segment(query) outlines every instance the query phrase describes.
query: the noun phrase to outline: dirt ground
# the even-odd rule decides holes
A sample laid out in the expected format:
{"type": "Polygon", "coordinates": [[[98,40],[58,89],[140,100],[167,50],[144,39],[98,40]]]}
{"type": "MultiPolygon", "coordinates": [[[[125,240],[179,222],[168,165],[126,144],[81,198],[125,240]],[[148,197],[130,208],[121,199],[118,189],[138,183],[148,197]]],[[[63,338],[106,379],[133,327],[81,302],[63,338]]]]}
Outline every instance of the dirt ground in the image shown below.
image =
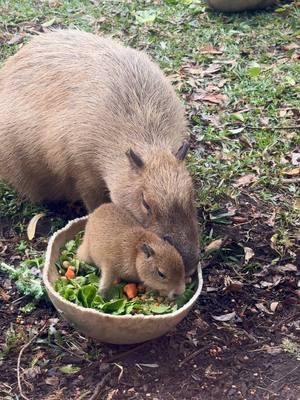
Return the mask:
{"type": "MultiPolygon", "coordinates": [[[[237,244],[248,235],[248,246],[256,249],[256,257],[268,267],[274,256],[268,242],[273,231],[266,223],[268,212],[253,200],[256,196],[243,194],[239,203],[239,210],[247,221],[213,227],[221,230],[221,235],[228,236],[226,248],[219,254],[204,262],[205,287],[195,309],[174,331],[159,339],[136,346],[121,346],[98,344],[81,336],[60,319],[51,304],[43,301],[36,310],[26,317],[18,310],[29,300],[18,295],[12,282],[5,276],[0,277],[1,289],[0,342],[3,346],[8,328],[13,326],[17,338],[6,359],[0,365],[1,382],[0,399],[14,399],[18,392],[17,381],[17,361],[21,347],[29,341],[28,333],[33,327],[37,331],[42,330],[39,336],[23,353],[20,370],[23,390],[30,399],[146,399],[197,399],[212,400],[225,399],[267,399],[298,400],[300,396],[300,370],[299,355],[285,343],[299,343],[300,316],[298,280],[299,273],[268,269],[257,271],[249,270],[238,274],[221,261],[223,256],[241,257],[240,250],[237,244]],[[81,369],[72,374],[63,374],[59,368],[70,364],[81,369]],[[224,315],[227,321],[218,321],[213,318],[224,315]],[[254,213],[265,216],[253,218],[254,213]]],[[[1,244],[4,248],[4,258],[10,263],[15,258],[15,244],[21,239],[3,219],[1,229],[1,244]]],[[[36,243],[36,248],[43,249],[47,242],[42,236],[36,243]]],[[[213,229],[208,223],[205,229],[213,229]]],[[[47,230],[47,223],[41,228],[47,230]]]]}

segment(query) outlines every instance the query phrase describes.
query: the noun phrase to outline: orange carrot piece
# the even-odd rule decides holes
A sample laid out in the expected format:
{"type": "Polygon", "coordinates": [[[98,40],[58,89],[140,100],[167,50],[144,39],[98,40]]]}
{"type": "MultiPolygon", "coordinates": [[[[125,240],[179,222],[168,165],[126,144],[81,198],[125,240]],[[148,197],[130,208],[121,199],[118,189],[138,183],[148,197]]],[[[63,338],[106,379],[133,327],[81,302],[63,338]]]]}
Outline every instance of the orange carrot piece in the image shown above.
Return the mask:
{"type": "Polygon", "coordinates": [[[128,299],[132,299],[137,296],[137,285],[134,283],[129,283],[125,285],[123,289],[124,292],[128,298],[128,299]]]}
{"type": "Polygon", "coordinates": [[[74,279],[76,275],[75,274],[74,270],[73,269],[69,267],[66,272],[65,275],[66,278],[70,279],[74,279]]]}

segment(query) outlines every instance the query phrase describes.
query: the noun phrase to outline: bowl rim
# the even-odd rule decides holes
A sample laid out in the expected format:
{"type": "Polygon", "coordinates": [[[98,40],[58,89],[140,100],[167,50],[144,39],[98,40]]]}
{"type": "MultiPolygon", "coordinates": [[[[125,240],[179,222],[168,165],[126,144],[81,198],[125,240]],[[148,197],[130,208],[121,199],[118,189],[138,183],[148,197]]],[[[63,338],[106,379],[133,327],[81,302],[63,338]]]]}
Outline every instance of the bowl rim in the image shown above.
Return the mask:
{"type": "MultiPolygon", "coordinates": [[[[138,314],[130,315],[132,314],[116,315],[102,312],[92,308],[88,308],[78,305],[63,298],[54,288],[48,278],[48,273],[50,265],[50,261],[54,242],[59,235],[64,232],[67,232],[71,226],[78,222],[88,220],[88,215],[83,217],[71,220],[62,228],[56,231],[51,237],[48,243],[46,253],[44,266],[42,276],[44,284],[49,296],[49,293],[67,306],[71,306],[82,312],[86,312],[93,315],[110,319],[123,319],[128,318],[134,320],[142,320],[146,319],[161,320],[172,319],[186,311],[194,304],[201,293],[203,285],[203,279],[201,266],[201,262],[199,262],[197,267],[198,285],[197,289],[191,299],[186,304],[175,311],[167,314],[150,315],[138,314]]],[[[52,303],[51,297],[50,299],[52,303]]]]}

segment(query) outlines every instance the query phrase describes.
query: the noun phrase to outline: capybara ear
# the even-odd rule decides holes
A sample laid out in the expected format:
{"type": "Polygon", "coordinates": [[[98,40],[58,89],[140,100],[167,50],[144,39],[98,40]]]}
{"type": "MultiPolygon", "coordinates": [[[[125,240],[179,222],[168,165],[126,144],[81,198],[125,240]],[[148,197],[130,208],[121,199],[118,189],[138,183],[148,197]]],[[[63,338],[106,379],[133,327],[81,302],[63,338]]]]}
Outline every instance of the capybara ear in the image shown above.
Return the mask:
{"type": "Polygon", "coordinates": [[[131,164],[134,169],[139,169],[143,168],[144,164],[144,162],[141,157],[130,148],[126,151],[126,155],[128,158],[131,164]]]}
{"type": "Polygon", "coordinates": [[[149,258],[155,255],[155,253],[153,249],[149,244],[145,243],[142,246],[142,250],[145,254],[147,258],[149,258]]]}
{"type": "Polygon", "coordinates": [[[181,161],[185,158],[190,146],[188,141],[184,141],[182,145],[178,150],[176,154],[176,158],[181,161]]]}
{"type": "Polygon", "coordinates": [[[163,240],[167,242],[171,245],[174,246],[174,241],[172,237],[173,236],[168,235],[164,235],[163,238],[163,240]]]}

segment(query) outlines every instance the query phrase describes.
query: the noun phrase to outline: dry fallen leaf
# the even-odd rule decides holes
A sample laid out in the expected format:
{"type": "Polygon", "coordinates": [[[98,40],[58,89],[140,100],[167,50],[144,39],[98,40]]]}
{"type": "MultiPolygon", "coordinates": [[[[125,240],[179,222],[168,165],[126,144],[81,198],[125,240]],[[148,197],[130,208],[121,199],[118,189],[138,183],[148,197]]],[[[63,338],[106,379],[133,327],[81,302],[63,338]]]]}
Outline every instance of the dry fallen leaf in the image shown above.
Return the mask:
{"type": "Polygon", "coordinates": [[[291,57],[291,60],[296,61],[296,60],[300,60],[300,53],[296,52],[294,52],[291,57]]]}
{"type": "Polygon", "coordinates": [[[272,302],[270,305],[270,310],[273,312],[275,312],[278,306],[279,302],[272,302]]]}
{"type": "Polygon", "coordinates": [[[261,348],[261,350],[265,351],[270,354],[276,355],[282,353],[282,348],[281,346],[273,347],[269,346],[268,344],[264,344],[261,348]]]}
{"type": "Polygon", "coordinates": [[[61,5],[59,0],[48,0],[48,3],[49,7],[57,7],[61,5]]]}
{"type": "Polygon", "coordinates": [[[207,94],[202,97],[202,100],[208,102],[215,104],[219,104],[226,103],[228,102],[228,98],[226,95],[218,94],[207,94]]]}
{"type": "Polygon", "coordinates": [[[5,290],[0,287],[0,299],[5,302],[7,302],[10,298],[11,297],[5,290]]]}
{"type": "Polygon", "coordinates": [[[47,28],[52,26],[56,21],[56,18],[55,17],[43,23],[42,26],[43,28],[47,28]]]}
{"type": "Polygon", "coordinates": [[[253,250],[249,247],[244,247],[245,260],[245,264],[247,264],[251,258],[253,258],[255,254],[253,250]]]}
{"type": "Polygon", "coordinates": [[[232,320],[236,315],[236,313],[234,310],[233,312],[225,314],[218,316],[211,315],[213,316],[211,317],[217,321],[225,322],[228,321],[232,320]]]}
{"type": "Polygon", "coordinates": [[[263,304],[264,303],[256,303],[255,305],[257,309],[267,314],[272,315],[273,313],[266,308],[263,304]]]}
{"type": "Polygon", "coordinates": [[[219,239],[212,241],[210,244],[205,247],[205,253],[209,253],[213,251],[217,250],[221,248],[223,243],[223,239],[219,239]]]}
{"type": "Polygon", "coordinates": [[[27,235],[29,240],[31,240],[33,239],[35,235],[36,229],[37,224],[40,219],[46,215],[44,213],[40,213],[40,214],[35,215],[30,221],[27,228],[27,235]]]}
{"type": "Polygon", "coordinates": [[[220,71],[221,67],[221,65],[217,64],[211,64],[207,69],[203,71],[203,75],[205,76],[206,75],[213,74],[219,71],[220,71]]]}
{"type": "Polygon", "coordinates": [[[259,286],[262,288],[270,288],[274,286],[275,285],[271,282],[267,281],[260,281],[259,286]]]}
{"type": "Polygon", "coordinates": [[[198,318],[193,321],[193,325],[200,329],[201,330],[207,330],[209,328],[209,324],[207,322],[200,318],[198,318]]]}
{"type": "Polygon", "coordinates": [[[282,171],[282,174],[286,176],[295,176],[300,175],[300,167],[295,167],[297,168],[294,168],[290,170],[288,170],[282,171]]]}
{"type": "Polygon", "coordinates": [[[297,43],[293,43],[293,42],[286,45],[284,45],[283,44],[282,49],[287,51],[297,49],[300,47],[297,43]]]}
{"type": "Polygon", "coordinates": [[[209,46],[204,47],[199,49],[200,54],[221,54],[223,53],[223,49],[217,49],[212,46],[209,45],[209,46]]]}
{"type": "Polygon", "coordinates": [[[22,36],[17,34],[15,35],[5,44],[10,45],[14,45],[22,43],[25,37],[26,36],[22,36]]]}
{"type": "Polygon", "coordinates": [[[220,88],[224,87],[224,85],[230,80],[228,79],[221,79],[218,83],[218,87],[220,88]]]}
{"type": "Polygon", "coordinates": [[[300,166],[300,152],[294,152],[291,154],[292,164],[296,166],[300,166]]]}
{"type": "Polygon", "coordinates": [[[232,217],[232,220],[233,222],[238,224],[247,222],[249,220],[245,217],[237,216],[233,216],[235,217],[232,217]]]}
{"type": "Polygon", "coordinates": [[[45,383],[48,385],[54,386],[58,386],[59,382],[59,378],[55,376],[51,377],[47,377],[45,380],[45,383]]]}
{"type": "Polygon", "coordinates": [[[209,122],[214,126],[217,128],[220,128],[222,125],[220,121],[218,116],[216,115],[210,115],[203,113],[201,113],[200,116],[201,116],[201,120],[205,122],[209,122]]]}
{"type": "Polygon", "coordinates": [[[280,109],[279,112],[279,116],[280,118],[284,118],[286,115],[288,111],[288,109],[280,109]]]}
{"type": "Polygon", "coordinates": [[[275,223],[276,215],[276,211],[274,210],[270,216],[266,221],[266,224],[271,227],[274,227],[275,223]]]}
{"type": "Polygon", "coordinates": [[[27,368],[23,370],[23,374],[25,375],[26,379],[27,379],[31,380],[36,378],[36,377],[42,373],[41,368],[38,366],[32,366],[34,367],[27,368]]]}
{"type": "Polygon", "coordinates": [[[244,283],[235,280],[231,281],[227,286],[226,284],[226,289],[225,287],[226,292],[236,292],[240,291],[243,287],[244,285],[242,284],[244,283]]]}
{"type": "Polygon", "coordinates": [[[247,174],[249,175],[245,175],[237,179],[233,184],[234,187],[244,187],[249,185],[252,183],[256,182],[258,178],[257,177],[256,175],[252,174],[247,174]]]}
{"type": "Polygon", "coordinates": [[[293,264],[289,263],[288,264],[280,266],[279,266],[275,269],[279,272],[285,273],[286,272],[297,272],[297,266],[293,264]]]}
{"type": "Polygon", "coordinates": [[[186,65],[182,65],[178,72],[181,75],[191,74],[192,75],[202,75],[203,73],[203,68],[197,65],[193,64],[184,64],[186,65]]]}
{"type": "Polygon", "coordinates": [[[159,364],[155,363],[151,364],[143,363],[139,363],[135,365],[139,366],[143,367],[142,366],[150,368],[158,368],[159,366],[159,364]]]}

